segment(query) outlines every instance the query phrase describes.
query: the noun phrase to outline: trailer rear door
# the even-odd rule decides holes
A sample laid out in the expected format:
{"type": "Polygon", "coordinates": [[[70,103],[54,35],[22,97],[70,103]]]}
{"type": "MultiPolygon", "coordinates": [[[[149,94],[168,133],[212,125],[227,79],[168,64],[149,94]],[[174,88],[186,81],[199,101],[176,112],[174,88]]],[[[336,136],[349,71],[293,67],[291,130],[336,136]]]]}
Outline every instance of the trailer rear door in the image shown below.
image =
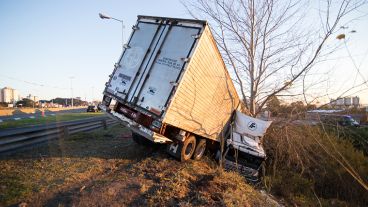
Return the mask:
{"type": "Polygon", "coordinates": [[[115,95],[120,99],[124,99],[128,97],[129,90],[132,86],[141,72],[142,68],[144,68],[148,63],[153,53],[162,32],[163,32],[164,28],[161,24],[139,22],[136,27],[130,40],[128,46],[124,51],[121,57],[118,65],[113,75],[107,88],[108,92],[115,95]]]}
{"type": "Polygon", "coordinates": [[[200,32],[201,28],[180,26],[170,26],[170,27],[162,38],[164,38],[155,56],[154,61],[147,72],[145,73],[145,77],[142,77],[142,81],[135,91],[131,101],[135,103],[142,108],[160,115],[165,108],[173,89],[177,82],[186,62],[190,55],[196,41],[196,37],[200,32]]]}

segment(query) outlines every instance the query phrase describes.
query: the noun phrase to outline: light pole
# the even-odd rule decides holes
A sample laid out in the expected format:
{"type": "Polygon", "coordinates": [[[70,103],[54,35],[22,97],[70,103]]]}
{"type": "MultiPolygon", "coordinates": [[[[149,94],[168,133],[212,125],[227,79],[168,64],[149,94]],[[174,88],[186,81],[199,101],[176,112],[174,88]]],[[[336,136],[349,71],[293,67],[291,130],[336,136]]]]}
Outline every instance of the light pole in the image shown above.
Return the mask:
{"type": "Polygon", "coordinates": [[[72,76],[68,77],[70,78],[70,82],[71,94],[71,103],[72,109],[74,105],[73,104],[73,93],[72,80],[75,78],[72,76]]]}
{"type": "Polygon", "coordinates": [[[94,100],[94,86],[92,86],[92,103],[94,100]]]}
{"type": "Polygon", "coordinates": [[[99,17],[102,19],[112,19],[116,21],[121,22],[122,28],[122,46],[124,50],[124,25],[123,20],[117,19],[101,13],[99,13],[99,17]]]}

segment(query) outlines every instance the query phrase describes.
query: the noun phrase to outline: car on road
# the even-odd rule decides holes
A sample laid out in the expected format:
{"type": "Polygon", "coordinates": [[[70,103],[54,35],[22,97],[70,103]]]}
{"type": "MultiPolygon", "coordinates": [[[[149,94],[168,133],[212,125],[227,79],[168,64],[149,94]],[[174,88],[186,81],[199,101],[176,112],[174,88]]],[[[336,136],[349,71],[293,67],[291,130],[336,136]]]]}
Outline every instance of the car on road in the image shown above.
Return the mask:
{"type": "Polygon", "coordinates": [[[99,111],[98,107],[94,105],[91,105],[87,107],[87,112],[98,112],[99,111]]]}
{"type": "Polygon", "coordinates": [[[327,114],[329,115],[322,115],[321,118],[322,122],[334,125],[339,124],[337,125],[344,126],[349,126],[360,127],[360,126],[359,122],[355,120],[352,116],[348,115],[333,115],[327,114]]]}
{"type": "Polygon", "coordinates": [[[360,126],[359,122],[358,122],[352,117],[348,115],[344,115],[339,121],[338,123],[342,126],[351,126],[358,127],[360,126]]]}

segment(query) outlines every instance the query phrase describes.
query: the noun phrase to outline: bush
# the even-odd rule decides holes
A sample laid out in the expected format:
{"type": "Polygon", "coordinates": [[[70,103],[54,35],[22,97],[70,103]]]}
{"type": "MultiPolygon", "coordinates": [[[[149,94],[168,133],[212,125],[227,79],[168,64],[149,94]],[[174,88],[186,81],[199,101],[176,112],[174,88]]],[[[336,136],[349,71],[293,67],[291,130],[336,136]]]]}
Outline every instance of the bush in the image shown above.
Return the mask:
{"type": "Polygon", "coordinates": [[[265,149],[268,155],[266,175],[264,182],[266,188],[274,194],[285,198],[288,203],[295,205],[315,205],[319,203],[323,205],[346,205],[346,201],[351,205],[368,206],[368,192],[357,180],[363,183],[367,184],[368,166],[368,161],[362,152],[356,149],[349,140],[337,138],[334,133],[326,132],[321,126],[298,126],[279,123],[274,125],[269,129],[265,139],[265,149]]]}
{"type": "Polygon", "coordinates": [[[326,126],[325,124],[324,128],[331,134],[333,134],[333,136],[337,138],[344,139],[352,143],[355,148],[362,151],[367,157],[368,155],[368,140],[367,142],[368,134],[368,128],[364,127],[356,128],[358,127],[343,127],[338,125],[336,126],[326,126]]]}

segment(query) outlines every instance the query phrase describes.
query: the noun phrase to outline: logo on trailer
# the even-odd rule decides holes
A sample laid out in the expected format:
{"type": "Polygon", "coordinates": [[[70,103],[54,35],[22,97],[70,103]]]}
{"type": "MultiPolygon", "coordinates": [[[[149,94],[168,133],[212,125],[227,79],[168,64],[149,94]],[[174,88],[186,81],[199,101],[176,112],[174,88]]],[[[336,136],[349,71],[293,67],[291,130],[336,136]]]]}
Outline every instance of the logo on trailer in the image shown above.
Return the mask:
{"type": "Polygon", "coordinates": [[[134,68],[140,63],[140,59],[142,58],[143,53],[143,49],[139,47],[133,47],[129,49],[127,49],[125,56],[124,54],[123,64],[125,67],[129,69],[134,68]]]}
{"type": "Polygon", "coordinates": [[[251,121],[250,121],[247,126],[249,130],[253,131],[257,129],[257,124],[255,122],[251,121]]]}

